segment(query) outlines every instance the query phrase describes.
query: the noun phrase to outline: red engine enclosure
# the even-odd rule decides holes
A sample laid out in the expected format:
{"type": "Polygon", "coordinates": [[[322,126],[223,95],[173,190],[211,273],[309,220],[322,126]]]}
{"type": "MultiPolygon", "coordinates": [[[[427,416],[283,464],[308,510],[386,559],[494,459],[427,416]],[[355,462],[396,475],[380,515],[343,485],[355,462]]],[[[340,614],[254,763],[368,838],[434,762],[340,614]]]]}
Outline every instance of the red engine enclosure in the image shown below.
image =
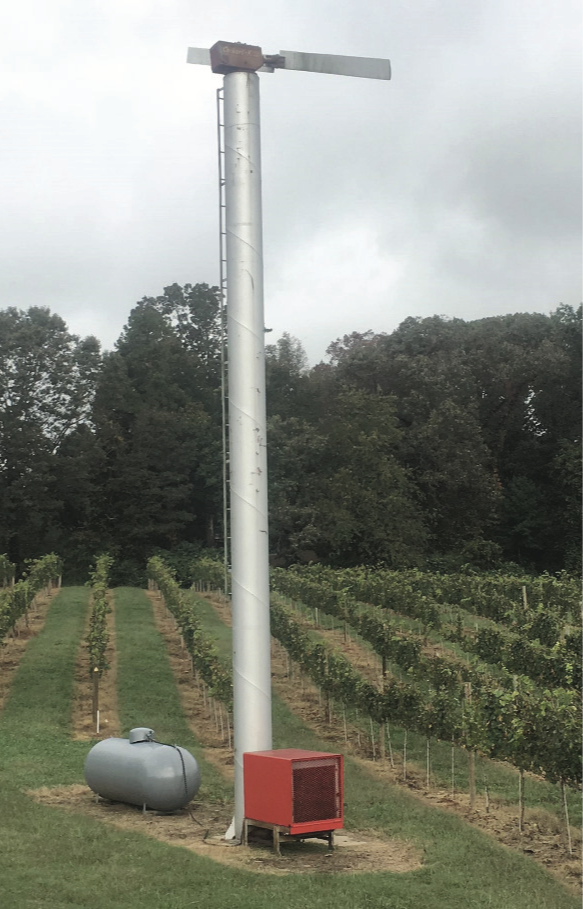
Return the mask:
{"type": "Polygon", "coordinates": [[[245,816],[250,822],[254,820],[289,828],[290,834],[297,834],[338,829],[343,826],[343,755],[295,749],[282,749],[262,752],[248,752],[243,754],[245,811],[245,816]]]}

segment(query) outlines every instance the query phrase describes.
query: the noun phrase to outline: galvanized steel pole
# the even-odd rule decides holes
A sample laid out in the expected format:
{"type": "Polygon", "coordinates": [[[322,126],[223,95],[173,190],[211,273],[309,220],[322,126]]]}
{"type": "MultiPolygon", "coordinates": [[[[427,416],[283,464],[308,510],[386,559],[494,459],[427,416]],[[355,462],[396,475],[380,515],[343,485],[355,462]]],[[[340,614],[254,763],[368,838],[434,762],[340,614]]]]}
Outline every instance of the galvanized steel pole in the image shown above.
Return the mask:
{"type": "Polygon", "coordinates": [[[254,72],[236,71],[225,74],[224,81],[225,173],[228,343],[229,375],[230,491],[231,513],[235,777],[235,836],[241,839],[244,816],[243,752],[272,749],[269,584],[264,327],[260,134],[259,78],[254,72]]]}
{"type": "Polygon", "coordinates": [[[387,80],[392,76],[389,60],[280,51],[279,55],[264,56],[259,46],[219,41],[211,49],[188,48],[188,63],[210,65],[215,73],[224,73],[225,201],[229,392],[230,486],[232,555],[233,657],[235,749],[235,815],[233,829],[226,834],[241,839],[244,818],[244,786],[242,756],[244,752],[272,749],[266,435],[262,236],[259,81],[256,71],[287,69],[331,73],[387,80]]]}

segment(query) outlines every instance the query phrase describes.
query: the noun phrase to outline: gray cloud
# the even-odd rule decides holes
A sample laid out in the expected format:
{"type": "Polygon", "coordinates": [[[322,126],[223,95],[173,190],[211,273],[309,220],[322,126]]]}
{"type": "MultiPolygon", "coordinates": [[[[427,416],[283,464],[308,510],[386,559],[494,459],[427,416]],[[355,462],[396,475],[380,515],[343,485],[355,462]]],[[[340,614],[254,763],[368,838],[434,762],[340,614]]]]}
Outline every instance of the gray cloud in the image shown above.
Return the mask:
{"type": "Polygon", "coordinates": [[[0,156],[0,306],[50,305],[79,333],[95,333],[111,347],[136,301],[172,282],[218,282],[215,93],[221,80],[203,68],[184,64],[187,45],[208,46],[218,39],[258,42],[269,53],[284,47],[324,52],[391,57],[394,75],[391,84],[285,71],[261,77],[267,322],[277,334],[287,330],[301,338],[314,362],[333,338],[354,330],[390,331],[406,316],[438,313],[466,318],[519,310],[549,311],[560,302],[580,302],[580,146],[579,7],[569,0],[548,4],[509,0],[477,5],[455,0],[377,3],[368,0],[343,10],[329,0],[215,5],[173,0],[136,0],[46,4],[30,0],[15,9],[0,41],[3,75],[0,81],[0,108],[5,136],[0,156]]]}

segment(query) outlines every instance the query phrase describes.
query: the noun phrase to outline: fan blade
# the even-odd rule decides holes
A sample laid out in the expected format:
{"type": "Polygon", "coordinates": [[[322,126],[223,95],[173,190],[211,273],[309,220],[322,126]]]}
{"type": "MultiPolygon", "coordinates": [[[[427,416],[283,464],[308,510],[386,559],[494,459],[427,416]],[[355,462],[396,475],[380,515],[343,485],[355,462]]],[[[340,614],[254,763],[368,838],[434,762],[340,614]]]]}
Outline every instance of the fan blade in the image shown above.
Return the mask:
{"type": "Polygon", "coordinates": [[[390,61],[386,59],[308,53],[280,50],[279,54],[285,58],[284,69],[325,73],[367,78],[387,80],[391,79],[391,68],[390,61]]]}
{"type": "Polygon", "coordinates": [[[206,65],[210,65],[210,53],[209,49],[188,47],[187,56],[187,63],[206,65]]]}

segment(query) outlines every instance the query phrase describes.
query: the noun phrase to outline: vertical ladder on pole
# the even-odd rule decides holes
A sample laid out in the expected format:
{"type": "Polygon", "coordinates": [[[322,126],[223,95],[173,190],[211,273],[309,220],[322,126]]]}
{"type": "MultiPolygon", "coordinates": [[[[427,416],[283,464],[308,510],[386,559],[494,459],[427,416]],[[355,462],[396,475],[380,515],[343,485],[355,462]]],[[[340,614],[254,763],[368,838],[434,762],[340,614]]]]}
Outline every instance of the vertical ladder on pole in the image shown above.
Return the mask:
{"type": "Polygon", "coordinates": [[[226,240],[225,159],[224,104],[223,88],[218,88],[217,93],[218,172],[219,186],[219,273],[220,277],[219,288],[221,334],[221,399],[222,421],[222,452],[223,456],[222,473],[223,519],[224,579],[224,593],[227,598],[230,593],[230,516],[229,493],[229,437],[228,414],[228,361],[227,338],[227,305],[226,240]]]}

